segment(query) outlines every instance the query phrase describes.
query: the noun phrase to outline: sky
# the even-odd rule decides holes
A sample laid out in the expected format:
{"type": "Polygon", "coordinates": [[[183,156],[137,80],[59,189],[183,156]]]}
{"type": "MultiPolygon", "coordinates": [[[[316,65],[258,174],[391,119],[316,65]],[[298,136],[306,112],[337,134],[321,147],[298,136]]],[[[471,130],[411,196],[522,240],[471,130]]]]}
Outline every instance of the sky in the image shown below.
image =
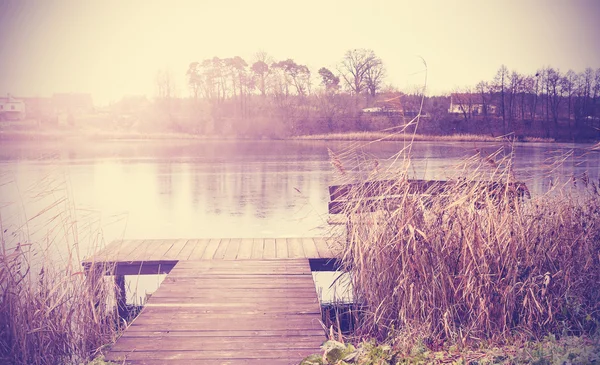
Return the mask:
{"type": "Polygon", "coordinates": [[[429,94],[447,93],[459,87],[472,86],[482,80],[491,80],[501,64],[523,73],[534,73],[539,68],[550,65],[563,71],[571,69],[579,73],[587,67],[600,68],[600,0],[503,0],[460,1],[308,0],[298,1],[266,0],[0,0],[0,95],[8,93],[18,96],[49,96],[56,92],[91,92],[96,104],[105,104],[128,95],[156,96],[155,80],[158,70],[168,70],[174,75],[180,96],[188,96],[185,73],[190,62],[211,58],[241,56],[250,64],[258,51],[266,51],[274,60],[293,59],[296,63],[308,65],[315,76],[320,67],[336,68],[347,49],[371,48],[384,62],[388,75],[387,82],[406,91],[424,83],[423,58],[427,64],[427,88],[429,94]]]}

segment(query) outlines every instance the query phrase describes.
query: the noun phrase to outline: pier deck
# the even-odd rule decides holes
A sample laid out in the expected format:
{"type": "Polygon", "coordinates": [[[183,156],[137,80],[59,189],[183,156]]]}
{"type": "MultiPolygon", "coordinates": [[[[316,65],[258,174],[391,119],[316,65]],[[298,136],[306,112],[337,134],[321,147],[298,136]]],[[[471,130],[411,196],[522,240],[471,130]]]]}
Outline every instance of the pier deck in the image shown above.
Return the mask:
{"type": "Polygon", "coordinates": [[[95,263],[109,263],[114,265],[117,282],[123,283],[122,275],[168,273],[167,277],[148,301],[141,313],[129,326],[107,354],[107,359],[134,365],[175,364],[236,365],[273,364],[278,365],[297,364],[307,355],[318,352],[321,344],[326,340],[321,323],[320,306],[308,259],[327,259],[335,257],[336,245],[334,241],[322,238],[271,239],[133,240],[115,241],[83,263],[87,269],[95,263]]]}
{"type": "Polygon", "coordinates": [[[202,261],[181,261],[175,266],[157,291],[152,295],[141,314],[133,322],[107,355],[107,360],[120,361],[124,359],[131,364],[280,364],[298,364],[303,357],[318,351],[325,338],[320,322],[320,309],[309,265],[305,258],[284,260],[202,261]]]}
{"type": "Polygon", "coordinates": [[[205,239],[177,239],[115,240],[93,256],[83,261],[83,266],[88,267],[94,262],[110,264],[114,264],[115,275],[127,275],[168,273],[178,261],[189,260],[193,261],[222,260],[253,260],[296,259],[300,258],[311,259],[330,259],[336,257],[337,243],[333,238],[227,238],[205,239]]]}

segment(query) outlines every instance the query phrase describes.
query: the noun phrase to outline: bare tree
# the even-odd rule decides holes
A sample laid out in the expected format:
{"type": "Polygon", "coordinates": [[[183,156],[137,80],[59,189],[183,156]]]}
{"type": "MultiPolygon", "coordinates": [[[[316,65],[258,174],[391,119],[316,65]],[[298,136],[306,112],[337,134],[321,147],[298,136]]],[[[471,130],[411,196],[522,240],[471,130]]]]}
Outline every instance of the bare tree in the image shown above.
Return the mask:
{"type": "Polygon", "coordinates": [[[469,87],[468,87],[463,90],[457,89],[456,92],[452,93],[452,103],[458,105],[461,112],[466,122],[473,116],[475,100],[474,101],[475,95],[469,87]]]}
{"type": "Polygon", "coordinates": [[[169,99],[175,97],[176,92],[176,88],[172,74],[169,70],[159,70],[156,75],[157,97],[160,99],[169,99]]]}
{"type": "Polygon", "coordinates": [[[561,80],[562,88],[567,94],[567,118],[569,122],[570,127],[570,123],[572,114],[572,100],[575,90],[575,83],[577,78],[577,74],[572,70],[568,70],[561,80]]]}
{"type": "Polygon", "coordinates": [[[356,49],[347,51],[342,62],[339,66],[339,70],[342,77],[352,94],[358,95],[367,87],[366,82],[366,75],[369,70],[377,58],[372,50],[364,49],[356,49]]]}
{"type": "Polygon", "coordinates": [[[371,97],[375,97],[378,90],[380,89],[386,74],[386,70],[385,69],[382,60],[377,57],[371,61],[371,65],[367,69],[365,76],[366,87],[371,97]]]}
{"type": "Polygon", "coordinates": [[[201,82],[202,82],[200,72],[200,64],[197,62],[191,62],[185,75],[188,77],[188,85],[190,89],[190,92],[195,101],[197,100],[200,92],[201,82]]]}
{"type": "Polygon", "coordinates": [[[503,124],[503,134],[506,134],[508,128],[506,120],[506,116],[505,97],[507,85],[509,74],[508,68],[504,65],[502,65],[499,70],[498,70],[494,80],[494,85],[496,90],[500,95],[500,106],[503,124]]]}

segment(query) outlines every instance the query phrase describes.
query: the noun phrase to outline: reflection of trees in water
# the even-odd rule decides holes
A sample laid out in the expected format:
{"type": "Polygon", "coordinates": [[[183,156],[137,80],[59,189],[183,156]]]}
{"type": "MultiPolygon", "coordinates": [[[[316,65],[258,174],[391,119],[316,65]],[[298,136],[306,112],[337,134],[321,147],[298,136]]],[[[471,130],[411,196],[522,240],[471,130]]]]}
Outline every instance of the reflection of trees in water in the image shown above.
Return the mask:
{"type": "Polygon", "coordinates": [[[173,200],[173,168],[171,162],[159,162],[156,167],[157,175],[156,174],[157,180],[158,192],[162,203],[169,206],[172,206],[173,200]]]}
{"type": "MultiPolygon", "coordinates": [[[[300,161],[290,162],[272,164],[261,162],[242,164],[216,164],[196,165],[188,170],[189,176],[186,177],[190,183],[189,191],[183,195],[192,194],[189,198],[192,202],[194,210],[203,210],[208,216],[224,214],[234,216],[242,216],[251,215],[257,218],[264,219],[285,211],[285,215],[291,215],[307,204],[311,179],[307,179],[302,171],[293,166],[300,161]]],[[[325,194],[327,184],[326,180],[317,179],[323,186],[323,194],[325,194]]]]}

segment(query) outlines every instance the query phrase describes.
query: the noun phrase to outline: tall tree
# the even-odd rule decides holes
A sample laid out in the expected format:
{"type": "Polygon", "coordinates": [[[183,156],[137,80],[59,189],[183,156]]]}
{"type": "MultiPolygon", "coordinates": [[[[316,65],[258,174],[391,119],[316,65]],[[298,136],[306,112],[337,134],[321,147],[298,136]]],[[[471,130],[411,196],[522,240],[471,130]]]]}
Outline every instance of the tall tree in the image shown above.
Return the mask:
{"type": "Polygon", "coordinates": [[[573,70],[568,70],[561,80],[562,88],[565,92],[567,96],[567,118],[570,124],[572,113],[572,101],[575,90],[577,75],[573,70]]]}
{"type": "Polygon", "coordinates": [[[339,88],[340,78],[332,73],[328,68],[323,67],[318,70],[318,72],[322,79],[321,83],[325,88],[326,92],[336,92],[339,88]]]}
{"type": "Polygon", "coordinates": [[[271,67],[279,69],[283,72],[283,78],[286,84],[286,94],[288,94],[288,85],[293,86],[296,90],[297,95],[304,96],[310,92],[310,71],[307,66],[297,64],[291,59],[287,59],[287,60],[274,63],[271,67]]]}
{"type": "Polygon", "coordinates": [[[376,57],[371,61],[371,65],[367,69],[365,76],[366,87],[371,97],[375,97],[377,92],[381,87],[384,78],[386,73],[383,63],[381,59],[376,57]]]}
{"type": "Polygon", "coordinates": [[[190,89],[190,92],[194,100],[197,100],[200,92],[201,83],[202,83],[200,72],[200,66],[199,62],[191,62],[185,75],[188,77],[188,85],[190,89]]]}
{"type": "Polygon", "coordinates": [[[506,134],[508,129],[506,118],[506,114],[505,97],[507,85],[509,74],[508,68],[504,65],[502,65],[499,70],[498,70],[494,80],[494,85],[496,90],[499,94],[500,100],[500,112],[502,117],[503,125],[503,134],[506,134]]]}
{"type": "Polygon", "coordinates": [[[348,50],[339,66],[339,70],[341,75],[351,92],[356,95],[360,94],[366,87],[366,75],[369,70],[377,58],[374,52],[369,49],[356,49],[352,50],[348,50]]]}
{"type": "Polygon", "coordinates": [[[251,69],[254,76],[257,80],[256,84],[263,97],[266,95],[266,79],[269,73],[270,69],[268,64],[263,61],[259,60],[252,64],[251,69]]]}

